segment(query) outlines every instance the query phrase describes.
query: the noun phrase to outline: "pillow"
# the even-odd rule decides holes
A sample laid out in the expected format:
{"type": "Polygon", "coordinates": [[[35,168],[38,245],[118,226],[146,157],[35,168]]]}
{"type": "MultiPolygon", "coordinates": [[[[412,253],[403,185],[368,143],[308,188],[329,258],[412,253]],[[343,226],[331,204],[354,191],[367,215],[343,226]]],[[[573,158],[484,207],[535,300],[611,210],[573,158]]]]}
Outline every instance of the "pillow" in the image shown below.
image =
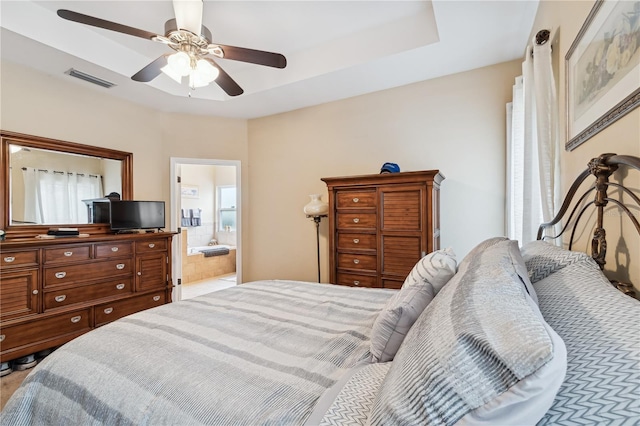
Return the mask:
{"type": "Polygon", "coordinates": [[[592,258],[587,254],[582,252],[572,251],[563,248],[541,240],[536,240],[523,245],[521,251],[531,282],[535,283],[540,280],[563,268],[576,262],[592,258]]]}
{"type": "Polygon", "coordinates": [[[389,300],[376,319],[372,329],[370,350],[373,362],[383,362],[392,360],[410,328],[425,308],[433,299],[437,293],[455,273],[456,267],[455,255],[451,249],[446,249],[433,252],[419,260],[407,277],[401,289],[389,300]]]}
{"type": "Polygon", "coordinates": [[[483,241],[474,247],[463,259],[458,266],[458,270],[462,269],[463,270],[467,269],[470,262],[476,257],[482,254],[488,248],[501,242],[510,240],[506,237],[494,237],[483,241]]]}
{"type": "Polygon", "coordinates": [[[346,380],[341,379],[339,389],[333,390],[332,401],[323,407],[314,406],[314,411],[305,422],[305,426],[334,426],[365,425],[380,385],[390,367],[390,363],[377,363],[366,365],[347,376],[346,380]],[[316,410],[323,410],[322,417],[318,418],[315,414],[316,410]]]}
{"type": "Polygon", "coordinates": [[[567,375],[552,405],[539,424],[543,425],[582,424],[640,424],[639,396],[640,392],[640,344],[637,321],[640,317],[640,302],[615,289],[591,258],[573,263],[535,283],[540,309],[546,320],[563,339],[567,349],[567,375]]]}
{"type": "Polygon", "coordinates": [[[429,283],[433,288],[436,295],[456,272],[457,267],[455,254],[451,248],[444,249],[435,251],[421,258],[412,269],[406,278],[401,288],[403,288],[424,283],[429,283]]]}
{"type": "Polygon", "coordinates": [[[536,305],[527,295],[514,262],[520,252],[513,249],[515,242],[503,239],[465,259],[466,263],[443,289],[438,296],[424,311],[411,329],[399,350],[381,386],[370,416],[371,424],[452,424],[456,422],[495,424],[533,424],[541,418],[551,405],[565,374],[566,356],[563,342],[545,322],[536,305]]]}

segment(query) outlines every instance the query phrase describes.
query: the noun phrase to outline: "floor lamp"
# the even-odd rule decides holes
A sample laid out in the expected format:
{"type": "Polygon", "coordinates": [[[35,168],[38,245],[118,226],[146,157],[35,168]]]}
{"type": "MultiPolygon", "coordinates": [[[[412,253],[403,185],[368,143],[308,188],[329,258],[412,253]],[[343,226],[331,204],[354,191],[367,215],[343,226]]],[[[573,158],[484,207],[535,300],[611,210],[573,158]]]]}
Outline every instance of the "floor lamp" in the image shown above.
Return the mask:
{"type": "Polygon", "coordinates": [[[328,204],[322,201],[320,194],[310,194],[311,201],[306,205],[305,205],[303,210],[307,217],[308,218],[312,218],[316,227],[317,258],[318,276],[318,283],[322,282],[321,281],[320,258],[319,233],[319,226],[322,218],[328,216],[328,204]]]}

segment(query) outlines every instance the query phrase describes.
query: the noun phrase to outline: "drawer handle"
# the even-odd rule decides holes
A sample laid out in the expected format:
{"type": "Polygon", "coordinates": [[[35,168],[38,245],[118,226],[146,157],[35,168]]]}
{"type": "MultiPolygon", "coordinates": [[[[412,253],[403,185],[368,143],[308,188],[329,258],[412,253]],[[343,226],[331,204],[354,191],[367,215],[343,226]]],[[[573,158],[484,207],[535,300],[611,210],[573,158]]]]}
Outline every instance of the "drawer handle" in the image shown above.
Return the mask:
{"type": "Polygon", "coordinates": [[[104,311],[105,314],[111,314],[113,312],[113,308],[111,307],[107,307],[109,308],[105,308],[104,311]]]}
{"type": "Polygon", "coordinates": [[[143,274],[141,272],[137,272],[137,275],[140,276],[143,274]]]}
{"type": "Polygon", "coordinates": [[[155,244],[154,243],[150,243],[148,244],[149,248],[154,248],[155,246],[155,244]]]}
{"type": "Polygon", "coordinates": [[[120,249],[117,247],[111,247],[111,251],[114,252],[116,252],[120,249]]]}
{"type": "Polygon", "coordinates": [[[359,223],[360,219],[358,218],[354,218],[353,221],[355,223],[359,223]]]}
{"type": "Polygon", "coordinates": [[[160,297],[161,296],[157,295],[153,297],[153,301],[157,301],[156,302],[160,300],[160,297]]]}
{"type": "Polygon", "coordinates": [[[358,259],[354,259],[353,262],[355,264],[359,264],[360,262],[360,260],[358,259]]]}
{"type": "Polygon", "coordinates": [[[56,272],[55,275],[56,278],[61,279],[65,277],[66,276],[66,272],[56,272]]]}
{"type": "Polygon", "coordinates": [[[55,297],[55,301],[58,302],[62,302],[66,299],[66,295],[59,295],[55,297]]]}
{"type": "Polygon", "coordinates": [[[120,283],[116,285],[116,289],[121,290],[125,287],[125,284],[124,283],[120,283]]]}
{"type": "Polygon", "coordinates": [[[360,202],[359,201],[359,198],[353,198],[353,202],[356,203],[360,202]]]}
{"type": "Polygon", "coordinates": [[[65,255],[63,256],[70,257],[74,254],[73,253],[72,251],[67,251],[63,253],[65,255]]]}
{"type": "Polygon", "coordinates": [[[15,257],[13,257],[7,256],[9,257],[5,257],[4,260],[5,262],[10,263],[15,261],[15,257]]]}
{"type": "Polygon", "coordinates": [[[354,279],[353,283],[355,286],[359,286],[360,282],[361,281],[355,280],[354,279]]]}
{"type": "Polygon", "coordinates": [[[75,316],[71,318],[71,322],[74,323],[78,323],[81,319],[82,318],[79,314],[79,316],[75,316]]]}
{"type": "Polygon", "coordinates": [[[357,239],[353,239],[353,241],[356,245],[357,244],[361,241],[360,240],[356,238],[357,239]]]}
{"type": "Polygon", "coordinates": [[[119,270],[120,270],[124,269],[125,265],[126,264],[119,263],[121,264],[116,264],[116,268],[119,270]]]}
{"type": "Polygon", "coordinates": [[[36,289],[31,292],[35,295],[39,294],[38,293],[38,290],[36,289]]]}
{"type": "Polygon", "coordinates": [[[5,335],[3,334],[1,335],[0,336],[0,342],[4,341],[5,337],[5,335]]]}

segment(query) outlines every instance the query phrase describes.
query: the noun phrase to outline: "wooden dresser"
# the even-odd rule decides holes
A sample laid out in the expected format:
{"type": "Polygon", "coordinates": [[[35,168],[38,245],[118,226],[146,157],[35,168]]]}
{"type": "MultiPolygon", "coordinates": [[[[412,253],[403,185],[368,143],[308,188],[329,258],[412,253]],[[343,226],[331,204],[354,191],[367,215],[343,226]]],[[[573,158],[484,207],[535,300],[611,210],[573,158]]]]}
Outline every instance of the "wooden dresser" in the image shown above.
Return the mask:
{"type": "Polygon", "coordinates": [[[150,234],[99,235],[84,238],[72,237],[52,239],[23,238],[0,242],[0,360],[4,362],[60,345],[92,329],[132,313],[171,302],[172,281],[171,276],[171,245],[172,233],[154,233],[150,234]]]}
{"type": "Polygon", "coordinates": [[[409,272],[422,256],[440,248],[439,199],[440,184],[444,177],[438,170],[341,177],[323,178],[329,193],[329,220],[330,282],[341,285],[386,288],[400,288],[409,272]]]}

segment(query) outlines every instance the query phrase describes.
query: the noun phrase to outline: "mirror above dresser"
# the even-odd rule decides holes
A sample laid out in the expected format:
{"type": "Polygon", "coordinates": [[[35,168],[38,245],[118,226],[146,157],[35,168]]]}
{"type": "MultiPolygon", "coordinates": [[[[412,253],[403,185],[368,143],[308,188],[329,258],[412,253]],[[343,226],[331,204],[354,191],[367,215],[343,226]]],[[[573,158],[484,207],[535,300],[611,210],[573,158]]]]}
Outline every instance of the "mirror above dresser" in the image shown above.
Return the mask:
{"type": "Polygon", "coordinates": [[[0,229],[4,230],[8,239],[45,234],[50,227],[76,227],[83,233],[102,234],[110,232],[109,223],[92,223],[84,200],[102,198],[110,194],[117,194],[122,200],[131,200],[133,193],[132,168],[132,154],[127,152],[5,131],[1,131],[0,160],[2,167],[2,196],[0,200],[0,229]]]}

